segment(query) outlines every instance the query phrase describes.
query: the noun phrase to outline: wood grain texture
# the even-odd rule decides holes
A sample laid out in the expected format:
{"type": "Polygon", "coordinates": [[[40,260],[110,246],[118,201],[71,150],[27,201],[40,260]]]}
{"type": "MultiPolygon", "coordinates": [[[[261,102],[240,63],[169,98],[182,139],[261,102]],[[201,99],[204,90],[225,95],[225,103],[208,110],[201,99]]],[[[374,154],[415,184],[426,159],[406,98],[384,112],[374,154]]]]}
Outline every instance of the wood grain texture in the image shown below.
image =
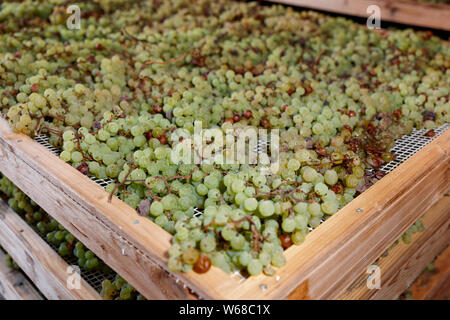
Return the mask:
{"type": "MultiPolygon", "coordinates": [[[[286,252],[287,264],[277,272],[277,277],[258,276],[239,282],[239,278],[228,275],[218,268],[213,268],[206,274],[187,273],[175,275],[201,297],[208,299],[279,299],[301,297],[316,299],[328,299],[337,298],[367,266],[382,254],[419,216],[440,199],[449,186],[449,174],[450,129],[440,136],[361,195],[308,235],[303,245],[290,247],[286,252]],[[362,213],[356,212],[359,208],[363,209],[362,213]]],[[[28,137],[12,133],[5,121],[0,119],[0,170],[20,188],[96,254],[148,298],[156,299],[191,298],[166,272],[167,251],[170,246],[171,236],[147,218],[138,216],[135,211],[117,198],[113,198],[112,204],[107,202],[108,194],[99,186],[70,166],[58,159],[28,137]]]]}
{"type": "Polygon", "coordinates": [[[327,11],[337,13],[367,18],[373,13],[367,13],[367,8],[371,5],[376,5],[380,8],[381,16],[381,20],[415,26],[446,30],[450,31],[450,5],[410,1],[408,0],[403,1],[399,0],[381,0],[377,1],[369,0],[268,0],[271,2],[327,11]]]}
{"type": "Polygon", "coordinates": [[[39,293],[20,271],[13,270],[8,268],[4,263],[6,255],[4,251],[0,249],[0,301],[2,297],[5,300],[44,300],[39,293]]]}
{"type": "MultiPolygon", "coordinates": [[[[412,241],[409,245],[401,242],[387,252],[387,256],[382,256],[375,264],[380,268],[381,274],[381,288],[371,290],[367,288],[366,283],[368,274],[364,272],[358,277],[358,281],[355,282],[338,298],[343,299],[395,299],[409,286],[425,267],[450,241],[450,196],[444,196],[440,201],[427,211],[423,218],[421,219],[425,226],[425,231],[413,235],[412,241]]],[[[449,266],[444,269],[448,272],[449,266]]]]}
{"type": "Polygon", "coordinates": [[[409,289],[411,291],[413,300],[450,300],[450,247],[447,247],[434,261],[435,271],[427,271],[420,275],[414,282],[409,289]]]}
{"type": "Polygon", "coordinates": [[[80,299],[89,300],[94,300],[101,299],[98,293],[85,281],[81,279],[80,284],[80,288],[71,290],[66,285],[69,274],[67,270],[69,266],[35,231],[0,199],[0,245],[7,250],[15,261],[39,289],[48,299],[57,300],[76,300],[80,299]]]}

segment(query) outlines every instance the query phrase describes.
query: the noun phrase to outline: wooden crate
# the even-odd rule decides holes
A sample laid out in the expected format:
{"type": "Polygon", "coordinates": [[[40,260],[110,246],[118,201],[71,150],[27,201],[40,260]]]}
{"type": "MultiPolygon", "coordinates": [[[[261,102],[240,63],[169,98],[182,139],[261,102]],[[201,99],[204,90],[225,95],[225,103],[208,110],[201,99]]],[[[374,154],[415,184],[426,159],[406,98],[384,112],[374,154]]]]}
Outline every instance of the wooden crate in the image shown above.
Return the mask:
{"type": "Polygon", "coordinates": [[[377,259],[410,225],[439,200],[450,187],[449,174],[450,129],[445,132],[309,234],[302,245],[290,247],[286,252],[287,264],[277,272],[275,278],[262,275],[243,280],[235,275],[229,275],[214,266],[207,274],[185,273],[176,274],[177,281],[166,269],[171,236],[147,218],[139,216],[134,210],[115,197],[109,204],[107,192],[87,177],[59,159],[29,137],[12,132],[7,123],[0,119],[0,171],[97,255],[149,299],[185,299],[194,297],[183,287],[183,284],[193,290],[198,297],[208,299],[329,299],[338,298],[366,268],[371,263],[377,259]]]}
{"type": "Polygon", "coordinates": [[[336,13],[368,18],[373,12],[368,13],[367,8],[371,5],[377,5],[380,9],[381,21],[386,21],[415,26],[445,30],[450,32],[450,4],[440,4],[406,0],[312,0],[268,0],[271,2],[327,11],[336,13]]]}

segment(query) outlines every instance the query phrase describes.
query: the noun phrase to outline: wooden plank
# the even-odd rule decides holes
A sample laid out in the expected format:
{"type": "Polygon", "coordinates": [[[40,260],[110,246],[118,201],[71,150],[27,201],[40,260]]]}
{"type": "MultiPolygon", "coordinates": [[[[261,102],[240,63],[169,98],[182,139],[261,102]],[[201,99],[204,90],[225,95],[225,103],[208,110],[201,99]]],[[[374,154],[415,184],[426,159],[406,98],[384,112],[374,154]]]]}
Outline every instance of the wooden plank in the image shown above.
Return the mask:
{"type": "MultiPolygon", "coordinates": [[[[252,277],[239,284],[239,277],[231,277],[216,267],[205,274],[187,273],[176,275],[202,298],[229,299],[274,299],[308,297],[315,299],[324,298],[335,298],[350,285],[355,278],[372,262],[424,212],[438,200],[449,187],[448,174],[449,170],[450,130],[448,130],[308,235],[304,244],[300,246],[293,246],[286,251],[287,265],[278,271],[278,276],[270,278],[263,275],[252,277]],[[362,214],[355,209],[364,209],[362,214]]],[[[0,119],[0,170],[20,188],[109,265],[147,297],[155,299],[191,297],[165,272],[171,236],[148,219],[137,215],[135,211],[115,197],[111,203],[107,202],[108,193],[75,169],[58,159],[28,137],[12,133],[5,121],[0,119]]]]}
{"type": "Polygon", "coordinates": [[[411,1],[389,0],[388,1],[354,0],[268,0],[271,2],[327,11],[331,12],[367,18],[373,13],[367,13],[367,8],[371,5],[376,5],[380,8],[381,20],[415,26],[446,30],[450,32],[450,5],[444,4],[428,3],[411,1]]]}
{"type": "Polygon", "coordinates": [[[71,274],[67,272],[69,266],[38,234],[23,220],[13,211],[7,205],[4,201],[0,199],[0,245],[7,250],[15,261],[45,296],[49,299],[54,299],[75,300],[80,299],[91,300],[102,299],[99,295],[85,280],[81,279],[79,288],[75,289],[71,289],[67,287],[67,282],[68,278],[71,274]]]}
{"type": "Polygon", "coordinates": [[[4,262],[6,255],[1,249],[0,251],[0,300],[4,299],[7,300],[44,300],[41,296],[31,283],[26,278],[20,271],[13,270],[7,267],[4,262]]]}
{"type": "MultiPolygon", "coordinates": [[[[368,276],[365,272],[359,276],[357,281],[350,286],[339,299],[396,299],[409,286],[425,267],[450,241],[450,196],[445,196],[429,210],[421,219],[426,227],[424,231],[413,235],[412,243],[408,244],[401,242],[388,251],[388,255],[380,257],[376,264],[380,269],[381,273],[381,289],[367,289],[366,282],[368,276]]],[[[450,275],[450,266],[448,265],[442,269],[450,275]]]]}
{"type": "Polygon", "coordinates": [[[412,285],[409,290],[411,291],[413,300],[446,300],[450,299],[450,247],[447,247],[444,252],[439,255],[434,262],[435,270],[433,271],[427,271],[420,275],[416,281],[412,285]]]}

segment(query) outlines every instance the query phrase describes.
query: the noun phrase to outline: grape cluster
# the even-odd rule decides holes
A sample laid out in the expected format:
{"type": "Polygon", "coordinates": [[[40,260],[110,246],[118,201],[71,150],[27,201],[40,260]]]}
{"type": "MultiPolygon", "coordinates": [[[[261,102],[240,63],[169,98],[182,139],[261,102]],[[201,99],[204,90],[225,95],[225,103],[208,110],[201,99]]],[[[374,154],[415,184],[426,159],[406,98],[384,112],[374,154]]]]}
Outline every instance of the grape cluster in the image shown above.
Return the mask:
{"type": "MultiPolygon", "coordinates": [[[[96,257],[94,253],[87,248],[59,224],[55,219],[51,217],[39,207],[7,178],[0,175],[0,196],[6,198],[10,207],[24,218],[26,222],[36,229],[47,242],[53,244],[57,249],[59,255],[64,258],[70,259],[77,258],[77,263],[82,270],[91,271],[98,271],[108,275],[113,272],[109,267],[96,257]]],[[[120,299],[126,300],[137,299],[144,299],[134,288],[116,274],[116,281],[114,282],[120,295],[120,299]],[[125,293],[120,293],[123,287],[125,293]]],[[[9,255],[6,255],[6,262],[8,267],[18,270],[19,268],[9,255]]],[[[111,294],[105,294],[101,293],[102,298],[107,299],[113,298],[111,294]]],[[[101,288],[107,283],[106,279],[101,288]]]]}
{"type": "Polygon", "coordinates": [[[107,279],[102,282],[102,288],[100,293],[101,297],[105,300],[146,300],[145,297],[140,294],[130,285],[122,278],[117,274],[116,275],[113,282],[107,279]]]}
{"type": "Polygon", "coordinates": [[[4,3],[0,6],[0,30],[7,31],[0,36],[0,109],[16,131],[32,135],[44,133],[49,135],[51,143],[62,150],[60,157],[84,174],[115,181],[106,187],[108,191],[173,235],[168,267],[172,271],[206,272],[213,264],[228,272],[239,270],[252,275],[263,273],[271,275],[286,262],[282,252],[293,244],[300,245],[311,228],[315,228],[366,189],[367,169],[375,169],[396,158],[390,151],[396,139],[417,127],[431,129],[450,121],[449,84],[450,49],[440,39],[427,32],[416,32],[411,29],[376,32],[343,18],[331,17],[311,11],[297,11],[282,6],[232,1],[122,1],[118,0],[81,2],[82,29],[69,31],[64,24],[65,8],[58,0],[43,1],[48,10],[38,15],[39,7],[29,1],[4,3]],[[279,170],[270,176],[262,174],[260,165],[229,163],[182,164],[172,157],[172,151],[194,133],[194,121],[201,121],[203,128],[213,128],[232,135],[229,142],[233,145],[247,127],[280,131],[279,170]]]}

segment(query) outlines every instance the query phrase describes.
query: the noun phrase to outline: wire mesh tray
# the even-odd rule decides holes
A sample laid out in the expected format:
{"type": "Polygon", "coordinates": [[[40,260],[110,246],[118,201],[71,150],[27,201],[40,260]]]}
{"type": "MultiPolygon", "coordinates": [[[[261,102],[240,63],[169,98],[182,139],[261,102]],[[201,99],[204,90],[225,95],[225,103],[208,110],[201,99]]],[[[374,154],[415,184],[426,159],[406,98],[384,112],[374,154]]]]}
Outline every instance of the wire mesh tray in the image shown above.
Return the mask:
{"type": "MultiPolygon", "coordinates": [[[[450,124],[445,124],[434,129],[435,134],[433,137],[429,137],[424,134],[428,131],[425,128],[420,130],[414,129],[410,135],[406,135],[395,141],[395,146],[390,151],[396,155],[396,159],[378,168],[387,174],[393,170],[412,156],[428,144],[450,128],[450,124]]],[[[106,279],[112,280],[115,274],[105,274],[97,271],[93,272],[89,271],[82,271],[81,276],[94,288],[100,292],[102,281],[106,279]]],[[[55,155],[59,156],[60,151],[50,144],[48,136],[44,135],[39,135],[34,138],[34,140],[46,148],[55,155]]],[[[114,180],[111,179],[99,179],[93,176],[89,176],[90,179],[99,185],[104,188],[114,180]]],[[[237,271],[230,275],[230,277],[238,278],[240,283],[246,279],[247,275],[237,271]]],[[[259,141],[256,150],[259,152],[265,149],[268,143],[264,141],[259,141]]],[[[173,273],[169,273],[170,276],[175,279],[177,283],[181,283],[185,289],[187,288],[186,284],[182,281],[173,273]]],[[[199,208],[194,208],[194,216],[199,216],[203,213],[199,208]]],[[[76,258],[68,259],[65,261],[70,264],[76,264],[76,258]]],[[[49,243],[56,251],[57,249],[53,244],[49,243]]],[[[308,230],[312,231],[313,230],[310,226],[308,230]]],[[[192,293],[196,293],[191,290],[192,293]]]]}

